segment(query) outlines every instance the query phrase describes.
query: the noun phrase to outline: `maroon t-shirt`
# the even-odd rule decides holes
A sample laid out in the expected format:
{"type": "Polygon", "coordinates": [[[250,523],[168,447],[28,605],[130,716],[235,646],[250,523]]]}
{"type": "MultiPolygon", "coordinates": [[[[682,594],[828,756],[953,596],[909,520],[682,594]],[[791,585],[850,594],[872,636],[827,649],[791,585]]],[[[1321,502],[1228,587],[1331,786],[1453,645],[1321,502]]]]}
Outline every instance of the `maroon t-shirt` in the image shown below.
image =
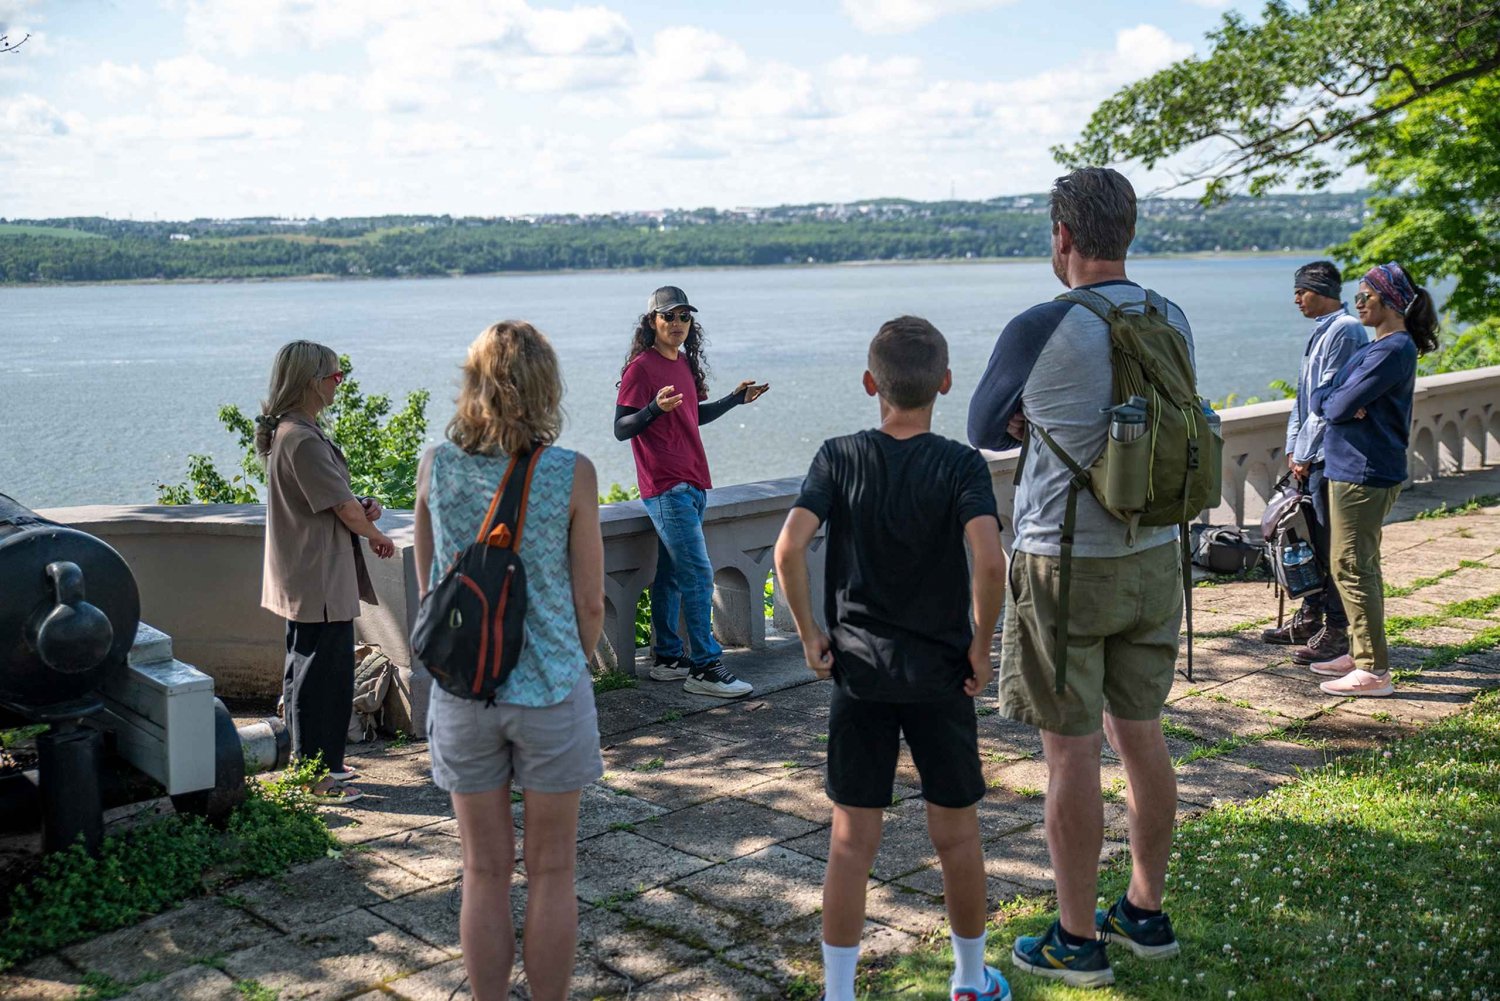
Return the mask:
{"type": "Polygon", "coordinates": [[[684,398],[676,409],[660,415],[631,440],[641,496],[646,498],[654,497],[683,482],[707,491],[712,487],[708,465],[699,430],[699,402],[691,369],[684,354],[680,352],[676,360],[669,361],[654,349],[647,349],[631,361],[623,376],[616,404],[637,410],[646,407],[663,386],[672,385],[684,398]]]}

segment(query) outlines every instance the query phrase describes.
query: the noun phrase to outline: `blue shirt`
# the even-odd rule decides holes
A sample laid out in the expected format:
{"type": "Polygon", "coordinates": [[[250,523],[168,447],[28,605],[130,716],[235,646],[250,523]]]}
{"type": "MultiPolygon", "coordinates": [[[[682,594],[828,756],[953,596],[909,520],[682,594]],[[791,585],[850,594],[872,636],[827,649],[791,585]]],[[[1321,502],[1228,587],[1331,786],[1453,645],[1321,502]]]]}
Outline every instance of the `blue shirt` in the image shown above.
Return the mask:
{"type": "Polygon", "coordinates": [[[1325,474],[1331,480],[1377,487],[1392,487],[1404,482],[1408,474],[1407,454],[1418,350],[1407,332],[1398,331],[1365,345],[1329,382],[1313,391],[1311,410],[1326,421],[1324,442],[1325,474]],[[1355,416],[1363,409],[1364,418],[1355,416]]]}
{"type": "Polygon", "coordinates": [[[1305,349],[1300,367],[1295,400],[1288,419],[1285,454],[1300,463],[1314,464],[1323,462],[1324,420],[1311,412],[1310,403],[1313,390],[1329,381],[1369,339],[1362,324],[1341,304],[1340,309],[1317,318],[1305,349]]]}

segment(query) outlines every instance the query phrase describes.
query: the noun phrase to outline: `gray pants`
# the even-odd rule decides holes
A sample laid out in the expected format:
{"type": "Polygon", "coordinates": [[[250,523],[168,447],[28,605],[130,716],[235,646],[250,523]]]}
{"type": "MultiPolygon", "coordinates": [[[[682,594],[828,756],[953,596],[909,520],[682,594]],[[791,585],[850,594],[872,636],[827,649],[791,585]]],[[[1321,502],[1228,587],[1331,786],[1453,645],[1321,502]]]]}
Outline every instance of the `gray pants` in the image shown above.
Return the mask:
{"type": "Polygon", "coordinates": [[[343,771],[345,747],[352,706],[355,667],[353,622],[297,622],[288,620],[286,634],[286,657],[283,683],[284,719],[290,735],[292,756],[299,761],[321,754],[323,764],[331,771],[343,771]]]}

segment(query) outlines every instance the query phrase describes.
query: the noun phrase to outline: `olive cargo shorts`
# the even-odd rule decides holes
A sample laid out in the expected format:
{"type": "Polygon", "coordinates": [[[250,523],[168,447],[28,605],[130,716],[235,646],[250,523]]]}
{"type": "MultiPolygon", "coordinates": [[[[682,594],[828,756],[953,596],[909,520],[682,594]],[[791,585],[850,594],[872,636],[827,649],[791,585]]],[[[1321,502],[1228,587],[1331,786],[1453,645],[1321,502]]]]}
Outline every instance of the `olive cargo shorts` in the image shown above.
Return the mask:
{"type": "Polygon", "coordinates": [[[1179,543],[1175,542],[1117,558],[1075,557],[1072,561],[1065,694],[1056,694],[1053,656],[1060,557],[1014,552],[1009,568],[1009,591],[1005,605],[999,688],[1001,712],[1010,718],[1060,735],[1081,736],[1101,731],[1103,711],[1124,720],[1153,720],[1159,716],[1173,681],[1183,609],[1183,595],[1179,543]]]}

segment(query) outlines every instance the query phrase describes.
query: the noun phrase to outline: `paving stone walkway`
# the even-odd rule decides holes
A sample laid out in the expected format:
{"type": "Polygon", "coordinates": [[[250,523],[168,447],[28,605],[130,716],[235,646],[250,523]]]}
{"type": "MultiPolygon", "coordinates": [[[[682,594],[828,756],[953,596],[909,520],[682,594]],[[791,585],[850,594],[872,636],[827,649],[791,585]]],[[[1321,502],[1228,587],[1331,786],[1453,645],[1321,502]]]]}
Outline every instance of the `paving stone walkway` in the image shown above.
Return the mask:
{"type": "MultiPolygon", "coordinates": [[[[796,976],[818,976],[819,912],[831,810],[822,789],[829,685],[808,682],[797,643],[782,636],[761,652],[732,654],[730,667],[758,686],[752,698],[729,705],[649,681],[598,698],[607,774],[583,795],[579,848],[580,945],[573,988],[576,998],[748,999],[781,997],[796,976]]],[[[458,948],[459,841],[447,798],[430,784],[425,745],[383,743],[355,754],[367,798],[328,816],[345,851],[280,876],[238,885],[139,924],[63,950],[0,977],[0,998],[75,999],[88,972],[136,986],[133,1000],[244,998],[440,1001],[468,997],[458,948]],[[257,983],[269,993],[245,995],[257,983]]],[[[1479,690],[1500,686],[1500,650],[1463,651],[1480,633],[1500,629],[1500,601],[1472,601],[1500,595],[1500,506],[1452,518],[1396,521],[1385,529],[1386,582],[1398,593],[1386,606],[1402,642],[1393,652],[1399,679],[1397,698],[1349,702],[1324,696],[1284,649],[1260,644],[1258,630],[1276,611],[1265,583],[1218,583],[1196,590],[1196,672],[1193,684],[1179,678],[1166,713],[1172,753],[1178,761],[1179,818],[1258,795],[1338,756],[1390,739],[1457,710],[1479,690]]],[[[991,904],[1052,889],[1042,821],[1046,773],[1036,732],[996,715],[992,690],[981,703],[981,750],[990,790],[980,808],[991,904]]],[[[904,759],[869,888],[865,956],[909,950],[942,927],[941,881],[910,762],[904,759]]],[[[1500,493],[1500,468],[1416,488],[1404,497],[1393,519],[1483,493],[1500,493]]],[[[1126,849],[1122,768],[1106,748],[1106,858],[1126,849]]],[[[526,878],[519,837],[514,906],[520,924],[526,878]]]]}

